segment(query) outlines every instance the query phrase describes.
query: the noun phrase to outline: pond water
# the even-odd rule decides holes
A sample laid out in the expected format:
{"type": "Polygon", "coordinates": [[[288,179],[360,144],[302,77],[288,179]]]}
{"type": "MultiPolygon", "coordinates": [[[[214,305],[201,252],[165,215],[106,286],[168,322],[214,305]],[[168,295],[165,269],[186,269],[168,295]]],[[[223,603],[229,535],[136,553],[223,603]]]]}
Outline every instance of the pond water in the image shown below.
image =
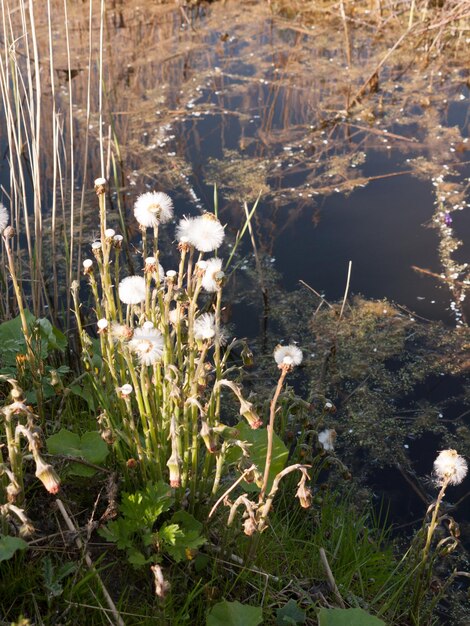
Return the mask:
{"type": "MultiPolygon", "coordinates": [[[[251,207],[260,193],[260,201],[252,224],[262,260],[276,270],[286,291],[298,290],[300,279],[333,302],[344,295],[349,260],[352,264],[350,293],[378,299],[387,298],[429,320],[442,320],[447,326],[463,326],[470,312],[465,297],[469,286],[470,232],[468,137],[470,96],[467,70],[457,56],[429,57],[406,44],[382,66],[379,79],[368,82],[369,75],[395,42],[397,34],[386,28],[378,37],[372,24],[352,33],[351,65],[347,66],[342,32],[326,18],[312,26],[271,14],[266,2],[217,2],[190,10],[147,3],[136,4],[117,1],[108,3],[104,40],[105,113],[103,119],[105,146],[119,152],[116,169],[121,186],[113,195],[109,220],[118,224],[118,198],[131,224],[133,200],[145,189],[160,189],[173,195],[178,216],[213,208],[216,183],[220,217],[232,237],[244,221],[243,201],[251,207]]],[[[98,85],[99,22],[95,6],[89,30],[88,14],[80,3],[70,5],[68,16],[72,71],[68,76],[61,3],[54,4],[55,91],[47,84],[43,94],[44,116],[54,101],[61,110],[65,138],[73,126],[77,204],[83,184],[86,191],[83,218],[83,242],[91,239],[96,229],[92,181],[99,175],[98,130],[98,85]],[[87,116],[88,49],[92,49],[90,111],[87,116]],[[70,102],[73,122],[67,118],[70,102]]],[[[255,335],[259,328],[260,301],[233,308],[237,334],[255,335]]],[[[39,50],[48,59],[47,22],[38,14],[39,50]]],[[[51,206],[51,167],[44,167],[45,207],[51,206]]],[[[8,165],[5,158],[1,174],[4,187],[8,187],[8,165]]],[[[424,447],[426,460],[431,463],[435,442],[424,447]]],[[[44,163],[52,146],[50,135],[44,142],[44,163]]],[[[252,248],[247,238],[243,252],[251,258],[252,248]]],[[[431,390],[423,388],[421,396],[427,400],[431,390]]]]}

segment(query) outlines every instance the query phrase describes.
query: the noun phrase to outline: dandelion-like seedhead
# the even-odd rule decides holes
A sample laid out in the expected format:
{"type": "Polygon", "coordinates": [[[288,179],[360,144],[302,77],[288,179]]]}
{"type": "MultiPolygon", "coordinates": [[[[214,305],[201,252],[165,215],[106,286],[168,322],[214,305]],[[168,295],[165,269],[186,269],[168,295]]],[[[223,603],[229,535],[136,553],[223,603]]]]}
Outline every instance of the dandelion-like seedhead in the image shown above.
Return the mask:
{"type": "Polygon", "coordinates": [[[161,360],[164,348],[164,339],[162,333],[157,329],[148,326],[145,328],[137,328],[130,343],[131,350],[137,355],[140,362],[143,365],[149,366],[161,360]]]}
{"type": "Polygon", "coordinates": [[[457,485],[461,483],[467,474],[468,468],[466,460],[455,451],[457,450],[450,449],[441,451],[434,462],[434,472],[437,485],[441,486],[447,482],[451,485],[457,485]]]}
{"type": "Polygon", "coordinates": [[[225,234],[224,228],[216,217],[209,213],[206,213],[201,216],[196,218],[193,220],[190,235],[190,242],[199,252],[208,252],[213,251],[219,248],[223,241],[225,234]]]}
{"type": "Polygon", "coordinates": [[[134,207],[134,215],[141,226],[146,227],[155,227],[161,224],[168,223],[173,217],[173,203],[170,197],[166,194],[162,192],[148,192],[139,196],[136,201],[134,207]]]}
{"type": "Polygon", "coordinates": [[[277,364],[280,368],[284,366],[294,367],[301,364],[303,356],[302,351],[296,346],[291,344],[287,346],[282,346],[278,345],[274,351],[274,358],[277,364]]]}
{"type": "Polygon", "coordinates": [[[126,325],[115,322],[111,322],[111,337],[116,341],[128,341],[133,335],[133,329],[126,325]]]}
{"type": "Polygon", "coordinates": [[[108,327],[108,321],[106,318],[102,318],[97,321],[98,331],[105,331],[108,327]]]}
{"type": "Polygon", "coordinates": [[[179,223],[176,230],[176,236],[179,243],[188,243],[201,252],[208,252],[216,250],[222,244],[225,234],[224,228],[216,217],[212,214],[208,213],[204,213],[203,215],[195,218],[188,217],[184,217],[179,223]]]}
{"type": "Polygon", "coordinates": [[[182,321],[184,319],[185,315],[184,309],[181,308],[183,307],[178,306],[175,308],[170,310],[169,313],[169,320],[171,324],[176,325],[182,321]]]}
{"type": "Polygon", "coordinates": [[[190,237],[194,220],[194,218],[188,217],[185,216],[178,224],[176,230],[176,237],[179,243],[190,243],[190,237]]]}
{"type": "Polygon", "coordinates": [[[8,224],[9,218],[9,214],[7,209],[4,205],[0,203],[0,235],[4,233],[3,232],[7,226],[8,224]]]}
{"type": "Polygon", "coordinates": [[[126,304],[139,304],[145,301],[146,295],[146,286],[145,279],[140,276],[130,276],[123,279],[119,284],[118,291],[120,300],[126,304]]]}
{"type": "Polygon", "coordinates": [[[218,258],[211,258],[206,261],[206,263],[202,280],[202,287],[208,292],[214,292],[218,291],[220,287],[221,281],[224,275],[222,271],[222,259],[218,258]]]}
{"type": "Polygon", "coordinates": [[[204,313],[194,321],[194,336],[196,340],[208,340],[214,338],[216,334],[215,316],[211,313],[204,313]]]}
{"type": "Polygon", "coordinates": [[[333,451],[336,439],[337,434],[334,429],[326,429],[318,433],[318,440],[321,445],[325,451],[333,451]]]}
{"type": "MultiPolygon", "coordinates": [[[[155,257],[147,257],[144,262],[145,266],[144,270],[145,272],[149,272],[151,273],[156,272],[157,266],[157,261],[155,257]]],[[[161,264],[158,264],[158,268],[159,280],[163,281],[165,276],[165,272],[161,264]]]]}

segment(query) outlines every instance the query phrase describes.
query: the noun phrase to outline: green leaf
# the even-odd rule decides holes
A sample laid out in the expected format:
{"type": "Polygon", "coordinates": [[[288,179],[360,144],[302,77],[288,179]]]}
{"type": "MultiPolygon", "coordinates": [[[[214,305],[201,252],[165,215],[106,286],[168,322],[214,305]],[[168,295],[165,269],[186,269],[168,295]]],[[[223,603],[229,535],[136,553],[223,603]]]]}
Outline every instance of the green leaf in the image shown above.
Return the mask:
{"type": "Polygon", "coordinates": [[[23,550],[28,548],[28,543],[21,538],[2,535],[0,535],[0,561],[7,560],[11,558],[17,550],[23,550]]]}
{"type": "Polygon", "coordinates": [[[255,607],[248,605],[243,605],[237,601],[233,602],[223,601],[215,605],[208,614],[206,622],[206,626],[258,626],[263,620],[261,607],[255,607]]]}
{"type": "Polygon", "coordinates": [[[185,511],[178,511],[172,517],[170,521],[171,526],[177,525],[179,531],[175,536],[174,542],[164,546],[166,552],[177,562],[194,558],[196,550],[207,541],[201,534],[203,527],[201,523],[196,520],[193,516],[185,511]]]}
{"type": "Polygon", "coordinates": [[[131,538],[135,531],[134,525],[121,517],[116,520],[108,522],[106,526],[99,529],[97,533],[108,541],[116,544],[119,549],[131,548],[133,545],[131,538]]]}
{"type": "Polygon", "coordinates": [[[138,549],[132,548],[127,551],[127,557],[129,562],[136,567],[141,567],[152,561],[153,557],[147,559],[138,549]]]}
{"type": "Polygon", "coordinates": [[[81,453],[80,436],[66,429],[62,428],[59,432],[51,436],[47,440],[47,445],[48,451],[52,454],[60,454],[70,456],[80,457],[81,453]]]}
{"type": "Polygon", "coordinates": [[[319,626],[386,626],[383,621],[371,615],[361,608],[339,609],[329,609],[321,608],[318,614],[319,622],[319,626]]]}
{"type": "MultiPolygon", "coordinates": [[[[257,429],[251,429],[244,420],[235,427],[239,434],[239,439],[249,443],[249,453],[250,459],[257,467],[261,475],[264,471],[267,448],[267,429],[263,428],[257,429]]],[[[288,450],[280,438],[274,432],[272,458],[267,489],[268,493],[276,475],[284,469],[288,455],[288,450]]],[[[230,449],[227,455],[227,463],[237,462],[241,457],[241,450],[235,447],[230,449]]],[[[254,483],[248,483],[244,480],[242,484],[246,491],[255,492],[261,489],[254,483]]]]}
{"type": "Polygon", "coordinates": [[[47,349],[47,353],[52,350],[58,350],[63,351],[67,346],[67,339],[65,335],[51,324],[50,321],[45,318],[38,318],[36,322],[40,334],[40,338],[45,342],[47,349]]]}
{"type": "Polygon", "coordinates": [[[305,623],[306,619],[306,613],[298,607],[295,601],[291,599],[281,608],[277,610],[276,615],[276,626],[286,626],[290,625],[295,626],[300,625],[305,623]]]}
{"type": "Polygon", "coordinates": [[[173,546],[176,544],[178,538],[184,537],[183,531],[179,528],[178,524],[164,524],[161,528],[156,534],[160,540],[165,542],[173,546]]]}
{"type": "Polygon", "coordinates": [[[95,402],[93,391],[89,387],[86,381],[83,386],[78,384],[70,386],[71,392],[78,396],[82,398],[87,402],[88,406],[91,411],[95,411],[96,407],[95,402]]]}
{"type": "MultiPolygon", "coordinates": [[[[99,465],[104,462],[109,452],[108,446],[103,440],[97,431],[88,432],[84,433],[81,437],[77,434],[63,428],[57,433],[51,436],[47,440],[47,445],[49,453],[81,458],[91,463],[99,465]]],[[[77,463],[72,463],[69,469],[69,473],[81,476],[91,476],[95,474],[96,470],[77,463]]]]}
{"type": "Polygon", "coordinates": [[[139,528],[152,527],[157,518],[171,507],[173,500],[171,489],[166,483],[160,481],[156,483],[148,483],[144,490],[133,493],[123,493],[120,509],[122,515],[129,519],[134,521],[139,528]]]}
{"type": "MultiPolygon", "coordinates": [[[[16,366],[16,356],[19,354],[26,354],[26,344],[23,332],[21,317],[17,316],[16,318],[0,324],[0,345],[2,346],[1,355],[2,364],[5,366],[16,366]]],[[[33,314],[29,311],[25,309],[25,315],[28,327],[32,328],[36,320],[33,314]]]]}

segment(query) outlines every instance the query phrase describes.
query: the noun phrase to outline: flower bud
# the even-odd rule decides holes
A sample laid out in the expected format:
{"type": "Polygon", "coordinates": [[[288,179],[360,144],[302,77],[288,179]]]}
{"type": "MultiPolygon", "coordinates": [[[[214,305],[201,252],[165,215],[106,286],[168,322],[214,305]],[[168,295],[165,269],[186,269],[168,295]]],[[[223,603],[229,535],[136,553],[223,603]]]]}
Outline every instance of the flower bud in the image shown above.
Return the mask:
{"type": "Polygon", "coordinates": [[[181,461],[177,453],[173,453],[168,460],[166,464],[169,470],[169,480],[171,488],[179,488],[181,485],[180,471],[181,461]]]}
{"type": "Polygon", "coordinates": [[[54,494],[58,493],[60,486],[60,479],[58,475],[52,466],[52,465],[45,463],[41,456],[37,454],[35,458],[36,464],[36,470],[35,474],[38,479],[42,482],[46,489],[49,493],[54,494]]]}
{"type": "Polygon", "coordinates": [[[240,414],[246,419],[249,424],[251,429],[257,429],[262,426],[263,422],[256,413],[253,408],[253,404],[241,398],[240,410],[240,414]]]}

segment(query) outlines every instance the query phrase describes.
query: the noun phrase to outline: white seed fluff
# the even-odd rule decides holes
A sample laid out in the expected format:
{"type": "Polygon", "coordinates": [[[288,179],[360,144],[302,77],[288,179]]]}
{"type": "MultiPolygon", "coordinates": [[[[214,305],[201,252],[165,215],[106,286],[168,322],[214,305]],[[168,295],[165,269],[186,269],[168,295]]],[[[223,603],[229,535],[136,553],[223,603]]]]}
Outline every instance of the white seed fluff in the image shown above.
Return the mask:
{"type": "Polygon", "coordinates": [[[139,304],[145,300],[146,296],[146,286],[145,279],[140,276],[130,276],[123,279],[119,284],[118,291],[120,300],[126,304],[139,304]]]}
{"type": "Polygon", "coordinates": [[[9,221],[9,214],[7,209],[4,205],[0,203],[0,235],[1,235],[7,226],[9,221]]]}
{"type": "Polygon", "coordinates": [[[277,346],[274,351],[274,358],[278,366],[287,365],[291,366],[295,366],[299,365],[302,361],[303,356],[301,350],[296,346],[291,344],[287,346],[277,346]]]}
{"type": "Polygon", "coordinates": [[[179,223],[176,229],[176,237],[179,243],[191,243],[190,238],[191,240],[190,234],[193,226],[194,218],[188,217],[185,216],[179,223]]]}
{"type": "Polygon", "coordinates": [[[211,258],[206,261],[206,265],[204,275],[202,279],[202,287],[208,292],[215,292],[219,290],[219,286],[217,282],[217,278],[223,278],[222,265],[222,259],[218,258],[211,258]]]}
{"type": "Polygon", "coordinates": [[[206,340],[214,338],[216,333],[215,318],[214,314],[208,313],[204,313],[194,321],[194,336],[196,340],[206,340]]]}
{"type": "Polygon", "coordinates": [[[148,328],[137,328],[130,343],[131,350],[136,353],[141,363],[148,366],[152,365],[160,360],[162,356],[164,348],[164,339],[162,334],[158,329],[146,327],[148,328]]]}
{"type": "Polygon", "coordinates": [[[207,213],[194,219],[192,223],[192,227],[190,231],[189,238],[190,243],[200,252],[208,252],[213,251],[219,248],[223,241],[225,234],[224,228],[217,218],[211,214],[207,213]]]}
{"type": "Polygon", "coordinates": [[[333,429],[326,429],[318,433],[318,439],[322,446],[325,451],[333,451],[336,438],[336,431],[333,429]]]}
{"type": "Polygon", "coordinates": [[[170,197],[166,194],[162,192],[147,192],[138,197],[134,205],[134,215],[141,226],[148,227],[155,227],[160,224],[164,224],[170,221],[173,217],[173,203],[170,197]]]}
{"type": "Polygon", "coordinates": [[[441,486],[448,480],[449,484],[453,485],[457,485],[461,483],[467,474],[468,468],[466,460],[458,454],[456,450],[450,449],[441,451],[434,462],[434,472],[436,479],[436,483],[441,486]]]}

